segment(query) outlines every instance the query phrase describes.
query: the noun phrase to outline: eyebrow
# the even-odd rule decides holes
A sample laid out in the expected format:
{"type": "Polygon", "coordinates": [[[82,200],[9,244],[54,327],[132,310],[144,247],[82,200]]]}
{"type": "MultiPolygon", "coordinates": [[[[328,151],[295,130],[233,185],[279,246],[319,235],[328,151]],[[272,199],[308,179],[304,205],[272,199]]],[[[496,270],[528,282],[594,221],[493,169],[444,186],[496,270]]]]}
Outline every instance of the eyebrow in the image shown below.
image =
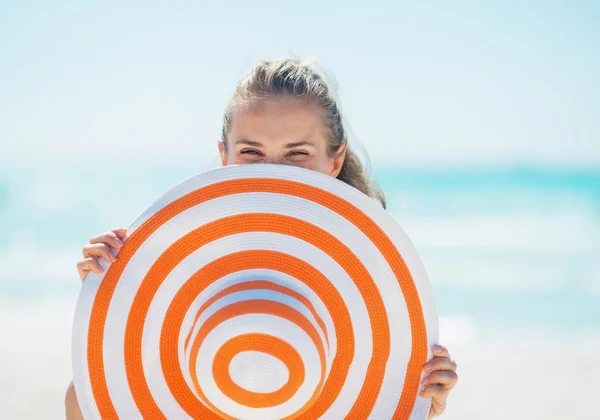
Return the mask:
{"type": "Polygon", "coordinates": [[[299,141],[301,142],[289,143],[284,146],[286,148],[291,148],[303,146],[311,146],[315,147],[313,143],[306,141],[299,141]]]}
{"type": "MultiPolygon", "coordinates": [[[[235,142],[236,146],[238,144],[243,144],[256,147],[261,147],[264,145],[261,143],[256,141],[245,139],[240,139],[235,142]]],[[[288,143],[283,147],[286,148],[291,148],[303,146],[310,146],[314,147],[316,146],[312,143],[307,141],[299,141],[301,142],[288,143]]]]}
{"type": "Polygon", "coordinates": [[[243,144],[256,147],[262,147],[262,144],[259,142],[254,141],[246,139],[240,139],[235,142],[236,146],[238,144],[243,144]]]}

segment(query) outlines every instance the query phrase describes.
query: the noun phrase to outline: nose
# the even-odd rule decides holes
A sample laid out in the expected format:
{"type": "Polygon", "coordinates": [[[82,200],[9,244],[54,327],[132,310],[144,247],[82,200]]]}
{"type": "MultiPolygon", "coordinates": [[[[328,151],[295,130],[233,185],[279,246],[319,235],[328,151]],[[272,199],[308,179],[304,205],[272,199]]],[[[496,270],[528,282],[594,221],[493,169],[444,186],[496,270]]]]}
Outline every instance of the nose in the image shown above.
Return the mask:
{"type": "Polygon", "coordinates": [[[268,156],[266,157],[264,162],[268,164],[283,164],[283,160],[281,156],[268,156]]]}

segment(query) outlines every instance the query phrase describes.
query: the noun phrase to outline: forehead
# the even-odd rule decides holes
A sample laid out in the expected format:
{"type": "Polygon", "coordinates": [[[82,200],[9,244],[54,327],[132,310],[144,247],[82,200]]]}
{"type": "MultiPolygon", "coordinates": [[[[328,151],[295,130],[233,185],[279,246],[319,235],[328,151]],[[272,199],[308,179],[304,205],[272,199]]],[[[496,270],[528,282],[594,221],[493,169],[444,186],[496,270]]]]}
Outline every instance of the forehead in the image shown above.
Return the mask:
{"type": "Polygon", "coordinates": [[[321,115],[320,107],[308,99],[302,98],[297,98],[285,96],[280,97],[266,98],[256,98],[241,101],[236,107],[236,115],[243,115],[241,114],[257,116],[260,115],[285,115],[289,113],[313,113],[317,115],[321,115]]]}
{"type": "Polygon", "coordinates": [[[247,137],[252,140],[259,141],[292,140],[296,141],[305,140],[325,140],[325,136],[322,115],[320,107],[304,99],[289,98],[263,99],[265,98],[242,104],[236,108],[232,120],[230,137],[247,137]]]}

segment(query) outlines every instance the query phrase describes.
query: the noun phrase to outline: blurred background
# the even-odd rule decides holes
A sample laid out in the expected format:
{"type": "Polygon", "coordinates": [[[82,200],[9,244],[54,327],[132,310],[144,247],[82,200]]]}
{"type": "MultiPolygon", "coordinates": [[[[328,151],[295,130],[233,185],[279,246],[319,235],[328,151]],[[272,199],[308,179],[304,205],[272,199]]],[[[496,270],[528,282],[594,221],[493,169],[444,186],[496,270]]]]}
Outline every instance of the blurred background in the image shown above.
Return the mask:
{"type": "Polygon", "coordinates": [[[223,108],[238,78],[259,59],[284,56],[313,57],[335,79],[343,111],[355,138],[370,153],[373,174],[387,194],[390,211],[416,244],[434,285],[440,318],[441,340],[459,364],[459,384],[451,394],[444,419],[551,419],[596,418],[600,343],[600,75],[600,1],[533,1],[304,1],[292,3],[269,1],[174,2],[140,1],[69,2],[52,0],[0,2],[0,419],[61,419],[65,389],[70,379],[70,329],[80,284],[75,266],[89,237],[117,226],[128,226],[158,195],[180,181],[215,166],[223,108]]]}

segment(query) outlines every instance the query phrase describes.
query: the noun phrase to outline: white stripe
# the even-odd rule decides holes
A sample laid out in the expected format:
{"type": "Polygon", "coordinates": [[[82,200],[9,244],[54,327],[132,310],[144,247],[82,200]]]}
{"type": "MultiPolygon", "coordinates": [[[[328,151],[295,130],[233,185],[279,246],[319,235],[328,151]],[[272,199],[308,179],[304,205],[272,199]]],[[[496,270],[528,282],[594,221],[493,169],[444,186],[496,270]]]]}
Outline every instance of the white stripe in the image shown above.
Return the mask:
{"type": "MultiPolygon", "coordinates": [[[[150,268],[149,263],[157,260],[171,244],[181,236],[176,231],[167,229],[160,229],[160,235],[151,235],[138,252],[134,254],[125,268],[116,286],[115,291],[108,310],[105,326],[105,337],[103,345],[104,365],[112,367],[106,370],[106,383],[117,414],[119,418],[141,418],[128,384],[124,358],[124,344],[125,331],[130,309],[141,283],[150,268]]],[[[142,349],[142,361],[144,372],[148,375],[162,375],[157,347],[159,342],[160,330],[150,330],[147,332],[153,336],[147,340],[153,345],[144,345],[142,349]]],[[[171,413],[177,418],[191,418],[171,398],[165,406],[159,406],[164,413],[171,413]]],[[[164,386],[152,392],[171,394],[168,387],[163,381],[164,386]]]]}
{"type": "MultiPolygon", "coordinates": [[[[344,398],[355,398],[360,390],[372,351],[370,325],[364,304],[356,286],[341,268],[318,248],[296,238],[274,233],[259,232],[234,235],[219,239],[190,254],[170,273],[160,287],[155,298],[151,304],[144,328],[142,349],[156,348],[160,336],[160,332],[167,309],[176,294],[197,269],[216,259],[228,254],[232,248],[239,251],[265,249],[289,254],[293,252],[296,256],[323,273],[326,278],[335,279],[340,288],[340,292],[350,311],[350,316],[354,331],[366,331],[365,337],[356,337],[357,342],[354,361],[348,373],[348,380],[343,391],[344,398]]],[[[179,341],[179,349],[180,361],[185,359],[183,344],[197,311],[211,296],[233,283],[234,277],[227,282],[207,288],[196,300],[188,312],[179,341]]],[[[158,406],[166,412],[171,396],[165,392],[168,388],[160,371],[149,371],[147,375],[147,381],[158,406]]],[[[323,319],[329,331],[333,331],[333,323],[329,318],[322,303],[311,299],[319,314],[323,319]]],[[[298,291],[301,283],[296,281],[288,282],[278,273],[273,273],[279,279],[278,283],[298,291]]],[[[328,332],[333,351],[335,351],[335,334],[328,332]]],[[[184,376],[191,386],[191,378],[184,368],[184,376]]],[[[157,234],[152,241],[161,239],[157,234]]]]}
{"type": "Polygon", "coordinates": [[[322,330],[307,307],[302,303],[291,296],[270,290],[260,289],[255,290],[249,290],[232,293],[216,301],[206,309],[199,318],[193,332],[187,354],[185,355],[186,363],[189,359],[191,348],[200,328],[206,321],[210,317],[216,312],[221,309],[232,304],[245,301],[258,299],[278,302],[294,309],[302,314],[313,326],[319,334],[321,344],[325,352],[325,357],[332,358],[328,353],[324,334],[320,331],[322,330]]]}
{"type": "Polygon", "coordinates": [[[252,420],[260,420],[280,418],[292,414],[299,409],[310,399],[320,380],[320,359],[312,341],[306,333],[294,323],[279,317],[263,314],[250,314],[233,318],[223,323],[208,335],[198,354],[198,360],[212,361],[216,352],[226,341],[239,335],[251,332],[262,333],[275,336],[292,345],[299,353],[304,363],[305,371],[305,380],[295,395],[288,401],[278,406],[269,408],[253,408],[242,406],[224,395],[216,385],[212,373],[212,363],[197,363],[197,376],[207,397],[217,408],[234,417],[252,420]]]}
{"type": "MultiPolygon", "coordinates": [[[[206,301],[221,291],[233,285],[240,283],[257,279],[265,280],[275,284],[287,287],[304,296],[310,301],[323,322],[328,333],[329,342],[331,346],[329,352],[331,358],[335,355],[336,349],[336,337],[333,322],[323,303],[313,290],[298,280],[286,274],[264,269],[253,269],[232,273],[220,279],[209,286],[195,299],[185,317],[181,327],[182,334],[180,338],[180,343],[184,343],[188,333],[191,329],[198,310],[206,301]]],[[[186,358],[184,352],[183,345],[180,345],[179,352],[180,359],[186,358]]],[[[184,370],[184,375],[191,386],[191,378],[188,372],[184,370]]],[[[201,324],[197,322],[192,335],[195,336],[201,324]]],[[[181,277],[185,279],[191,276],[189,273],[180,273],[181,277]]],[[[322,339],[324,338],[319,327],[318,330],[322,339]]],[[[328,374],[331,365],[327,365],[327,372],[328,374]]]]}
{"type": "Polygon", "coordinates": [[[159,197],[133,222],[128,230],[130,234],[138,228],[153,215],[172,202],[200,188],[222,182],[253,178],[268,178],[278,180],[285,180],[317,186],[355,204],[359,209],[366,206],[376,207],[379,211],[378,216],[384,213],[374,201],[356,189],[332,177],[313,171],[287,165],[267,164],[254,164],[250,165],[234,165],[210,170],[192,177],[171,188],[159,197]]]}
{"type": "Polygon", "coordinates": [[[229,375],[234,383],[242,389],[257,393],[273,393],[283,388],[290,381],[290,374],[286,365],[279,359],[271,355],[257,351],[243,351],[233,357],[228,368],[229,375]]]}
{"type": "MultiPolygon", "coordinates": [[[[421,420],[426,419],[430,410],[431,404],[431,399],[425,399],[418,396],[410,416],[410,420],[421,420]]],[[[372,417],[373,420],[376,420],[376,418],[372,417]]]]}
{"type": "MultiPolygon", "coordinates": [[[[190,222],[194,227],[228,215],[257,211],[286,214],[303,219],[309,216],[310,222],[320,226],[337,237],[357,254],[374,277],[381,291],[391,322],[399,321],[400,327],[391,330],[392,352],[384,384],[397,384],[391,388],[401,389],[403,384],[398,382],[398,378],[403,376],[411,347],[405,343],[410,337],[410,328],[403,298],[395,279],[389,276],[389,268],[371,243],[360,233],[362,240],[357,240],[357,229],[349,223],[340,221],[341,217],[311,202],[293,197],[275,194],[253,193],[226,197],[204,203],[173,218],[182,221],[189,217],[188,221],[180,225],[169,222],[158,230],[172,230],[161,234],[162,241],[154,241],[152,247],[144,245],[130,263],[124,276],[119,282],[115,295],[119,299],[111,303],[106,329],[112,337],[105,336],[105,365],[116,360],[107,360],[107,351],[122,348],[123,337],[118,331],[123,331],[127,314],[118,308],[128,308],[140,280],[148,268],[133,261],[141,254],[140,261],[152,261],[175,239],[190,230],[190,222]]],[[[321,174],[297,168],[278,168],[273,165],[243,165],[244,167],[222,169],[206,173],[187,181],[158,200],[132,226],[132,231],[151,215],[173,199],[197,188],[203,183],[212,183],[230,179],[264,176],[320,184],[356,205],[379,224],[399,249],[412,274],[423,304],[429,344],[437,342],[437,319],[431,288],[422,264],[414,248],[400,227],[373,202],[354,189],[321,174]]],[[[107,372],[107,383],[114,383],[116,388],[109,384],[111,396],[117,394],[120,401],[131,398],[125,382],[124,369],[117,373],[107,372]]],[[[74,356],[74,370],[83,363],[87,364],[85,349],[88,340],[74,334],[73,350],[74,356]],[[77,359],[77,353],[84,356],[77,359]]],[[[377,402],[374,413],[388,413],[392,404],[390,393],[386,391],[377,402]]],[[[91,309],[92,299],[86,301],[82,291],[76,319],[89,319],[89,309],[85,315],[86,307],[91,309]]],[[[341,418],[344,408],[333,407],[324,418],[341,418]]],[[[88,276],[83,289],[95,291],[95,286],[88,276]]],[[[85,324],[74,325],[74,331],[86,331],[85,324]]],[[[75,373],[76,386],[87,381],[75,373]]],[[[127,418],[132,418],[127,403],[123,403],[127,418]]],[[[89,413],[87,417],[93,418],[97,413],[89,413]]],[[[272,245],[276,250],[280,250],[279,246],[272,245]]],[[[362,346],[362,339],[356,343],[362,346]]]]}
{"type": "Polygon", "coordinates": [[[429,346],[438,342],[438,324],[433,291],[424,267],[412,243],[404,231],[397,223],[391,215],[385,211],[373,200],[354,188],[332,177],[311,170],[287,165],[265,164],[231,166],[218,168],[195,176],[181,183],[158,198],[149,209],[138,218],[132,225],[133,229],[139,227],[144,221],[171,201],[187,194],[202,186],[214,184],[219,182],[260,177],[304,183],[330,192],[349,202],[373,220],[387,235],[398,249],[413,276],[424,309],[423,313],[427,329],[429,346]]]}
{"type": "MultiPolygon", "coordinates": [[[[402,300],[398,285],[387,264],[366,236],[353,225],[335,213],[309,201],[293,197],[275,194],[254,193],[233,195],[201,204],[181,213],[159,228],[135,254],[140,257],[139,261],[154,261],[156,256],[142,258],[148,248],[150,255],[173,241],[173,237],[182,236],[193,226],[197,226],[223,217],[239,214],[241,208],[246,212],[268,212],[287,215],[301,219],[309,213],[322,216],[313,218],[312,222],[340,239],[344,243],[351,244],[351,250],[365,263],[366,267],[381,284],[387,279],[387,287],[382,287],[382,298],[393,299],[392,312],[404,311],[405,324],[408,328],[406,309],[403,305],[398,305],[402,300]]],[[[365,318],[362,324],[354,324],[354,332],[367,332],[361,337],[357,337],[357,357],[352,366],[362,372],[359,377],[347,381],[340,400],[339,407],[335,404],[331,407],[332,415],[338,417],[346,413],[348,408],[344,401],[355,399],[359,392],[369,359],[364,360],[359,356],[366,357],[371,353],[371,338],[368,319],[364,311],[365,318]]],[[[202,253],[208,257],[205,261],[211,261],[220,256],[229,254],[233,250],[256,249],[262,241],[248,245],[241,234],[229,238],[239,238],[225,245],[221,244],[221,249],[209,256],[209,245],[203,248],[202,253]]],[[[273,245],[271,249],[295,255],[316,267],[317,260],[322,260],[324,255],[319,251],[318,257],[309,259],[297,253],[297,245],[282,249],[284,243],[267,237],[262,243],[273,245]]],[[[354,303],[347,300],[349,308],[358,305],[365,307],[355,285],[349,281],[338,285],[340,291],[351,290],[356,292],[354,303]]],[[[137,267],[132,259],[127,269],[134,273],[141,273],[147,271],[147,267],[137,267]]],[[[175,284],[165,281],[161,287],[171,286],[176,292],[182,283],[175,284]]],[[[325,274],[329,279],[336,279],[340,277],[339,273],[325,274]]],[[[169,298],[161,298],[165,304],[171,301],[173,295],[169,294],[169,298]]],[[[397,359],[399,364],[406,357],[397,359]]],[[[155,319],[163,318],[162,314],[155,319]]],[[[155,317],[149,316],[148,321],[155,317]]],[[[119,283],[124,283],[123,277],[119,283]]],[[[401,334],[406,337],[410,334],[401,334]]],[[[195,266],[202,266],[206,263],[195,266]]]]}

